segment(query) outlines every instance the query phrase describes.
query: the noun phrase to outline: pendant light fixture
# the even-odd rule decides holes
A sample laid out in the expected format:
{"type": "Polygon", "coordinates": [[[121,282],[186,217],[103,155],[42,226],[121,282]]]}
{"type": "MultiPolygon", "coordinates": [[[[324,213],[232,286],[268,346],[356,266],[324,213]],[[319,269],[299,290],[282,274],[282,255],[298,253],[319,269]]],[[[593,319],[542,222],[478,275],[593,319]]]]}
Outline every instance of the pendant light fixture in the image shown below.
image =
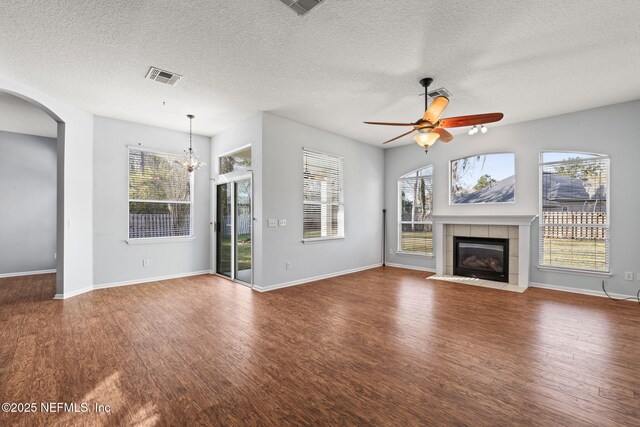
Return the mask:
{"type": "Polygon", "coordinates": [[[179,163],[190,173],[207,164],[201,161],[195,153],[192,147],[192,121],[195,116],[191,114],[187,115],[190,121],[189,140],[189,149],[185,150],[185,158],[179,163]]]}

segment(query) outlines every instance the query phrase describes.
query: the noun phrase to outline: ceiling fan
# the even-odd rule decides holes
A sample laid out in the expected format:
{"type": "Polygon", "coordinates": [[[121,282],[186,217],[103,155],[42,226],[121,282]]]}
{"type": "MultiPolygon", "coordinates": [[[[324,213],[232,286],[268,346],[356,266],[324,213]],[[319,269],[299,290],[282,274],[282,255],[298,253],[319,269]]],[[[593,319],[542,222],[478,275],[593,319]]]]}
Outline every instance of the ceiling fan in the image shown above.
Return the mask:
{"type": "Polygon", "coordinates": [[[453,135],[444,128],[484,125],[482,124],[497,122],[503,118],[503,113],[491,113],[444,118],[440,118],[449,101],[447,97],[441,96],[436,97],[429,106],[428,103],[427,89],[433,81],[433,78],[424,78],[419,82],[425,89],[425,113],[420,119],[413,123],[373,122],[363,122],[367,124],[393,126],[411,126],[413,129],[396,137],[384,142],[385,144],[393,141],[417,131],[419,133],[413,139],[428,152],[429,147],[435,143],[439,138],[441,142],[448,143],[453,139],[453,135]]]}

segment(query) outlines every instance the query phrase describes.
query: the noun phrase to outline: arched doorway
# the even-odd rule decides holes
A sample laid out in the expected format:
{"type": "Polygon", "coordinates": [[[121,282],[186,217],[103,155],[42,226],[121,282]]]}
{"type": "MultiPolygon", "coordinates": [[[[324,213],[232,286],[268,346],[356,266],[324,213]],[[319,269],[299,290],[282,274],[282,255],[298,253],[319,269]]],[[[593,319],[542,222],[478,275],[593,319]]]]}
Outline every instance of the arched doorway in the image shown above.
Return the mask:
{"type": "Polygon", "coordinates": [[[21,83],[0,75],[0,91],[11,94],[30,103],[43,111],[57,123],[57,199],[56,208],[57,218],[56,222],[57,234],[57,270],[56,299],[65,299],[92,290],[94,281],[93,272],[93,241],[93,147],[94,131],[92,114],[60,101],[21,83]]]}
{"type": "MultiPolygon", "coordinates": [[[[0,89],[0,97],[4,102],[6,108],[22,109],[17,113],[27,115],[26,120],[38,120],[38,116],[30,111],[35,110],[42,111],[43,115],[49,116],[55,122],[49,127],[54,127],[53,135],[48,128],[45,136],[54,136],[56,140],[55,147],[55,170],[40,178],[51,178],[52,172],[56,182],[54,190],[55,194],[55,206],[50,206],[55,209],[55,236],[46,236],[42,239],[32,235],[44,232],[45,227],[41,227],[40,222],[44,222],[48,212],[40,212],[44,220],[40,221],[30,218],[33,222],[33,232],[25,235],[25,245],[31,246],[34,259],[44,257],[37,252],[41,250],[54,251],[50,256],[55,257],[56,283],[56,295],[64,295],[64,144],[65,124],[60,117],[38,102],[28,97],[15,92],[0,89]],[[46,237],[51,238],[55,243],[47,241],[46,237]],[[25,108],[28,104],[33,109],[25,108]],[[40,249],[39,245],[48,246],[40,249]],[[55,248],[49,248],[51,244],[55,248]]],[[[18,114],[14,126],[3,130],[11,132],[17,130],[16,136],[22,133],[20,127],[18,114]]],[[[23,265],[31,265],[27,262],[20,266],[16,266],[17,270],[23,271],[42,270],[39,268],[27,268],[23,265]]],[[[22,203],[20,207],[24,216],[28,216],[28,212],[23,211],[30,208],[22,203]]],[[[15,194],[20,193],[28,184],[23,181],[15,194]]],[[[26,157],[25,166],[38,160],[26,157]]],[[[33,139],[32,143],[37,144],[37,135],[31,135],[33,139]]],[[[25,122],[26,129],[34,128],[32,122],[29,126],[25,122]]],[[[15,147],[16,150],[24,150],[24,147],[15,147]]],[[[14,247],[15,252],[19,252],[19,248],[14,247]]],[[[42,208],[41,204],[34,209],[42,208]]],[[[20,179],[17,175],[14,179],[20,179]]],[[[34,265],[40,265],[37,261],[34,265]]]]}

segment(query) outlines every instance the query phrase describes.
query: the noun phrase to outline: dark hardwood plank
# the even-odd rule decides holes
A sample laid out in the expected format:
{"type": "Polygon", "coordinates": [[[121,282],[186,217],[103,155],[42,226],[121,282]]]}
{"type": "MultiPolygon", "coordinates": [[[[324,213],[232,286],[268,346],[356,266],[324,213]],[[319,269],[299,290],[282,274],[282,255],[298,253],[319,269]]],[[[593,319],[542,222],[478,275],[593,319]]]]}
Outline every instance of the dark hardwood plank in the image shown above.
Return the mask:
{"type": "Polygon", "coordinates": [[[619,303],[600,298],[535,289],[521,294],[427,280],[428,273],[385,267],[262,294],[215,276],[202,276],[94,291],[65,301],[54,301],[55,275],[0,279],[0,399],[4,402],[85,402],[111,405],[111,413],[0,414],[0,424],[19,425],[419,425],[637,425],[640,418],[640,328],[640,307],[633,303],[619,303]]]}

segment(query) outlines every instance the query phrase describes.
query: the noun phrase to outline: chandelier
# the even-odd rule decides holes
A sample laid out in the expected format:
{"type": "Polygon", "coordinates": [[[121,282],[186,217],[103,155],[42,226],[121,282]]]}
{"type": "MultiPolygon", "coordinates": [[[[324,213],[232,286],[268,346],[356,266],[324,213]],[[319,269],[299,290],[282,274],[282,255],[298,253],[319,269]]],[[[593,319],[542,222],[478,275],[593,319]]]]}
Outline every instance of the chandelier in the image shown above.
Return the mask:
{"type": "Polygon", "coordinates": [[[195,153],[192,147],[192,121],[195,116],[191,114],[187,115],[190,121],[189,140],[189,146],[188,150],[183,150],[185,151],[185,155],[184,159],[180,161],[180,164],[190,173],[197,170],[201,167],[206,165],[206,163],[202,162],[195,153]]]}

